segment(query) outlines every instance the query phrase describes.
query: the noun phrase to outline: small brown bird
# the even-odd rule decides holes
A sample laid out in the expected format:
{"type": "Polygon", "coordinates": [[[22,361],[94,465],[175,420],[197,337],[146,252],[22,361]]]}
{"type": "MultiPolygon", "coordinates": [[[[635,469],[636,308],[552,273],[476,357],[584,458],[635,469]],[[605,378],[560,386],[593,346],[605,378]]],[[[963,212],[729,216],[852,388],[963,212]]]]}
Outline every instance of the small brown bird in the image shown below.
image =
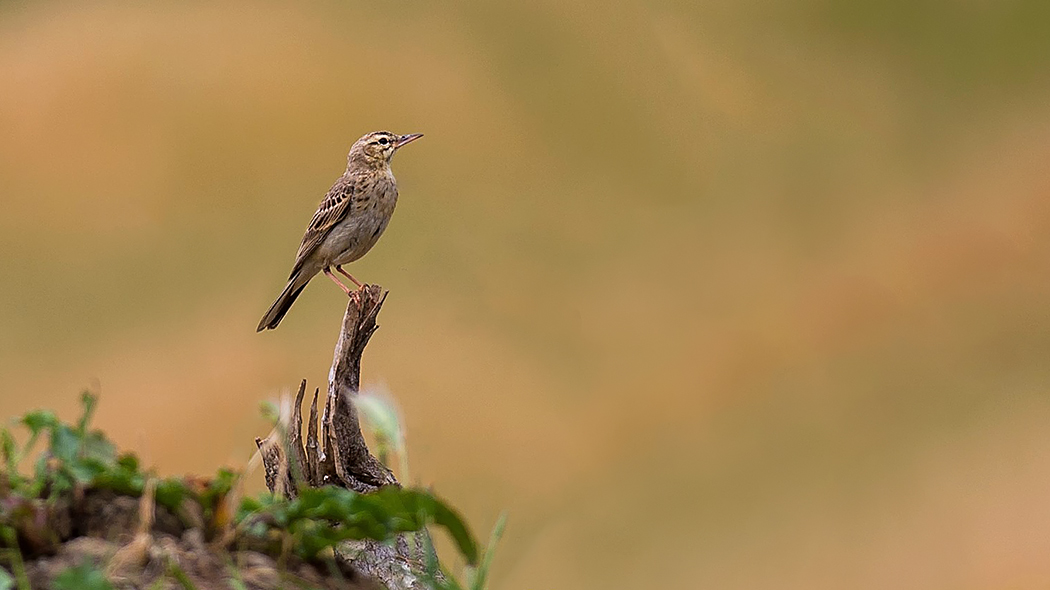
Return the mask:
{"type": "Polygon", "coordinates": [[[387,226],[393,213],[398,195],[396,182],[390,167],[390,161],[397,150],[422,136],[422,134],[397,135],[386,131],[377,131],[365,135],[355,142],[350,151],[346,170],[330,189],[320,204],[309,225],[299,247],[287,285],[259,323],[257,331],[276,328],[295,300],[312,278],[319,272],[323,272],[350,296],[354,293],[331,272],[333,268],[361,288],[361,283],[340,267],[361,258],[373,247],[387,226]]]}

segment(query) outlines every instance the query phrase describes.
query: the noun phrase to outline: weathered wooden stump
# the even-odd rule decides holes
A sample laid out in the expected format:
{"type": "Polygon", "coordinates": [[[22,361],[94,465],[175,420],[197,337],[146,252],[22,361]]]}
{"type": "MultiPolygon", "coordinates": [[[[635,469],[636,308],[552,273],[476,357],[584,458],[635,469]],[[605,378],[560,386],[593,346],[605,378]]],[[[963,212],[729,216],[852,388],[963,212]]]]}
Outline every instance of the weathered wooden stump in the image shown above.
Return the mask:
{"type": "MultiPolygon", "coordinates": [[[[387,295],[378,285],[366,285],[350,298],[336,345],[322,414],[318,420],[319,389],[315,389],[306,426],[305,445],[302,436],[302,406],[307,386],[305,379],[301,382],[288,422],[277,429],[268,438],[256,438],[263,460],[266,483],[271,492],[291,498],[301,486],[337,485],[360,493],[367,493],[386,485],[400,485],[391,471],[371,454],[363,437],[354,400],[359,391],[361,358],[368,341],[377,328],[376,319],[387,295]]],[[[368,541],[354,543],[337,553],[337,557],[361,572],[378,580],[391,590],[419,588],[420,584],[411,571],[411,564],[421,567],[424,557],[422,544],[402,535],[394,546],[368,541]]]]}

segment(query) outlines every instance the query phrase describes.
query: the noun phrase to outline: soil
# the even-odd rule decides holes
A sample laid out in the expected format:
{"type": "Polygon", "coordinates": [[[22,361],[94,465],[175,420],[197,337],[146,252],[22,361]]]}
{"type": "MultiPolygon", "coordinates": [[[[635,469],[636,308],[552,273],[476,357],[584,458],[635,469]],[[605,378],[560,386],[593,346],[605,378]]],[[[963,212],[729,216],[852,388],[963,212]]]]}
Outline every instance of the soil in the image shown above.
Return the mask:
{"type": "Polygon", "coordinates": [[[154,506],[154,519],[148,531],[140,526],[141,499],[103,491],[87,492],[77,506],[64,509],[51,527],[62,541],[46,547],[19,538],[27,574],[33,589],[51,589],[55,578],[70,568],[87,563],[102,571],[117,590],[162,589],[231,590],[244,588],[250,590],[270,590],[295,588],[355,590],[381,590],[377,583],[335,560],[326,562],[304,562],[289,551],[268,551],[262,547],[243,547],[235,539],[227,549],[214,541],[208,541],[203,528],[185,525],[186,518],[180,518],[162,506],[154,506]]]}

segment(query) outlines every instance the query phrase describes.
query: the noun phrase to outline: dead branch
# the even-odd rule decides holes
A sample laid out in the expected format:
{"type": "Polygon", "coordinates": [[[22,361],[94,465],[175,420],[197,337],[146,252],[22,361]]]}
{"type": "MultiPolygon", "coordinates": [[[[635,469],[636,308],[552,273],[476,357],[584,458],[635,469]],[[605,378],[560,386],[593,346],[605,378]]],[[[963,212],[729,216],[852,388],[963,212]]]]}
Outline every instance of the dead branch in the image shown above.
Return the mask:
{"type": "MultiPolygon", "coordinates": [[[[392,472],[373,456],[368,449],[361,430],[357,411],[353,403],[360,386],[361,357],[370,338],[377,329],[376,319],[387,295],[378,285],[366,285],[350,298],[335,349],[322,416],[318,421],[318,391],[314,391],[305,443],[302,439],[302,404],[306,389],[305,379],[300,385],[288,424],[281,425],[266,439],[255,439],[261,451],[267,485],[271,492],[294,497],[299,486],[337,485],[361,493],[371,492],[385,485],[399,485],[392,472]]],[[[351,556],[340,551],[340,556],[357,570],[380,581],[391,590],[418,588],[419,584],[408,565],[422,559],[421,545],[401,536],[393,547],[369,541],[354,543],[351,556]]]]}

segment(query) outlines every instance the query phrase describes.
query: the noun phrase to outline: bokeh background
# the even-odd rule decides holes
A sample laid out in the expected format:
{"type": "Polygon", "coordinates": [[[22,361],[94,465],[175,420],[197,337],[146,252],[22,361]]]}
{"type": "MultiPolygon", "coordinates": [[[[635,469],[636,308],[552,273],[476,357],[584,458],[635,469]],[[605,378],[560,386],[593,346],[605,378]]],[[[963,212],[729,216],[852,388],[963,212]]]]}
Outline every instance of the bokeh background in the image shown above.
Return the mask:
{"type": "Polygon", "coordinates": [[[344,167],[346,150],[359,135],[377,128],[427,134],[394,160],[402,197],[390,228],[373,252],[349,270],[391,291],[365,359],[364,381],[390,389],[405,411],[414,476],[460,506],[482,536],[505,508],[511,520],[494,569],[494,588],[1046,588],[1050,580],[1050,8],[1046,0],[800,0],[449,2],[348,2],[3,2],[0,12],[0,416],[49,405],[72,417],[81,388],[101,390],[100,425],[167,475],[244,465],[265,425],[257,406],[307,379],[323,385],[344,304],[343,295],[323,278],[307,289],[277,332],[255,334],[256,322],[280,290],[314,206],[344,167]]]}

